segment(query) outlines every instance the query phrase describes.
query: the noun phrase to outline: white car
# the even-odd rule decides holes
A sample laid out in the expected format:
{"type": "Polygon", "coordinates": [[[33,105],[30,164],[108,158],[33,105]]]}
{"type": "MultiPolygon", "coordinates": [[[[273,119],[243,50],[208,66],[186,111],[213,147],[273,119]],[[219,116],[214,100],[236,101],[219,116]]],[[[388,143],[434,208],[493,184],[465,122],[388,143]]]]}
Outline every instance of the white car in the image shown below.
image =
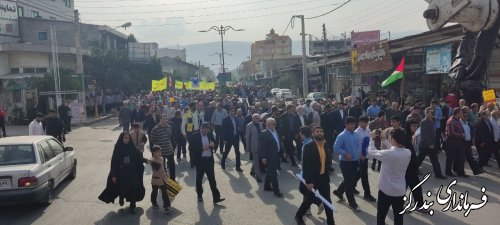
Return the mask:
{"type": "Polygon", "coordinates": [[[65,147],[56,139],[51,136],[19,136],[15,137],[0,138],[0,205],[5,205],[38,202],[47,205],[51,203],[54,198],[54,189],[66,178],[74,179],[76,176],[76,171],[77,161],[72,147],[65,147]]]}
{"type": "Polygon", "coordinates": [[[292,94],[291,90],[289,89],[280,89],[280,90],[277,94],[276,96],[280,99],[289,99],[293,97],[292,94]]]}
{"type": "Polygon", "coordinates": [[[281,89],[279,88],[272,88],[271,91],[270,91],[273,96],[278,93],[281,89]]]}
{"type": "Polygon", "coordinates": [[[306,99],[308,99],[312,101],[318,101],[320,99],[325,98],[325,96],[326,96],[324,92],[312,92],[310,93],[309,93],[306,99]]]}

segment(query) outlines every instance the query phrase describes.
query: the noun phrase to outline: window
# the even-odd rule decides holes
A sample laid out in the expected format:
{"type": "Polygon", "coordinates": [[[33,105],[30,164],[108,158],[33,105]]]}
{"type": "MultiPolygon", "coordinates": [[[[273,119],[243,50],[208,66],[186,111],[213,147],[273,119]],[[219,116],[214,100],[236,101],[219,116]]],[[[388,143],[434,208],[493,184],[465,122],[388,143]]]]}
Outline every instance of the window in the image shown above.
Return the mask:
{"type": "Polygon", "coordinates": [[[42,149],[45,162],[47,162],[54,158],[56,156],[49,145],[46,141],[44,141],[40,143],[39,147],[42,149]]]}
{"type": "Polygon", "coordinates": [[[63,152],[63,147],[60,143],[53,139],[49,139],[48,141],[54,152],[56,156],[63,153],[64,151],[63,152]]]}
{"type": "Polygon", "coordinates": [[[40,74],[46,74],[48,70],[46,69],[48,68],[35,68],[35,73],[40,74]]]}
{"type": "Polygon", "coordinates": [[[38,32],[38,40],[41,41],[47,41],[48,39],[48,33],[45,31],[41,32],[38,32]]]}
{"type": "Polygon", "coordinates": [[[19,74],[20,73],[20,69],[18,68],[11,68],[11,74],[19,74]]]}
{"type": "Polygon", "coordinates": [[[23,73],[35,73],[35,68],[23,68],[23,73]]]}
{"type": "Polygon", "coordinates": [[[39,12],[37,11],[32,11],[32,17],[35,18],[40,18],[39,12]]]}
{"type": "Polygon", "coordinates": [[[18,16],[20,17],[24,17],[24,8],[20,6],[17,7],[18,11],[18,16]]]}
{"type": "Polygon", "coordinates": [[[35,163],[36,159],[34,153],[33,146],[31,145],[7,145],[5,146],[0,146],[0,166],[7,165],[13,165],[28,164],[35,163]]]}

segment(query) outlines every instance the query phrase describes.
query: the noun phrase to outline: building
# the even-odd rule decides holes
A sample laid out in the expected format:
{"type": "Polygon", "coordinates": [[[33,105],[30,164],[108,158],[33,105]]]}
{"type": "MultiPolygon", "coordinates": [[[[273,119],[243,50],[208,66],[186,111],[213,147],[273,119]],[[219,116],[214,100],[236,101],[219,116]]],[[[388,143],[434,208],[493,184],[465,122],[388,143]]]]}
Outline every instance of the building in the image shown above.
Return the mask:
{"type": "Polygon", "coordinates": [[[165,56],[181,60],[185,62],[186,60],[186,49],[179,50],[179,49],[160,48],[160,49],[157,50],[157,57],[160,58],[165,56]]]}
{"type": "Polygon", "coordinates": [[[350,51],[351,49],[351,40],[346,38],[347,39],[333,40],[327,40],[326,43],[326,48],[325,45],[325,41],[316,39],[312,40],[310,37],[309,42],[309,55],[314,56],[324,55],[325,49],[327,50],[326,53],[328,55],[338,54],[342,52],[350,51]]]}
{"type": "Polygon", "coordinates": [[[158,44],[156,43],[139,43],[129,42],[128,45],[128,56],[130,61],[134,62],[143,63],[147,63],[151,61],[151,59],[157,57],[158,48],[158,44]]]}
{"type": "Polygon", "coordinates": [[[167,73],[172,74],[175,79],[179,79],[183,81],[187,81],[191,79],[193,77],[198,77],[198,66],[188,63],[179,59],[173,58],[167,57],[169,56],[165,56],[159,58],[163,73],[167,73]]]}
{"type": "MultiPolygon", "coordinates": [[[[26,114],[28,105],[34,105],[37,98],[37,89],[30,89],[29,83],[31,78],[36,77],[42,77],[54,70],[55,64],[54,51],[52,47],[52,42],[57,48],[58,67],[64,69],[70,69],[76,72],[76,53],[77,51],[75,37],[76,33],[76,24],[72,21],[60,21],[41,18],[19,17],[17,21],[18,33],[14,41],[0,42],[0,96],[0,104],[10,112],[21,112],[17,115],[21,117],[26,114]]],[[[80,24],[80,33],[81,51],[83,55],[90,55],[93,47],[126,51],[127,41],[127,36],[109,27],[90,24],[80,24]]]]}
{"type": "Polygon", "coordinates": [[[74,21],[74,0],[17,0],[17,11],[19,17],[40,18],[52,20],[63,21],[74,21]]]}

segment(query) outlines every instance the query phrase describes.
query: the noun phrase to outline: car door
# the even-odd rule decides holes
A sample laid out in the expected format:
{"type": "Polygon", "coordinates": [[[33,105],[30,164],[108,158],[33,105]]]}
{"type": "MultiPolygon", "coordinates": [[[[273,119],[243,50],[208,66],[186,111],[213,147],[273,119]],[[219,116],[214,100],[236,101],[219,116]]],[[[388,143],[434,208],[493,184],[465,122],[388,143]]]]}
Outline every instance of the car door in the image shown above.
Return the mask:
{"type": "Polygon", "coordinates": [[[64,146],[58,141],[54,139],[49,139],[48,142],[52,148],[59,158],[61,165],[61,175],[63,180],[68,174],[71,168],[72,156],[72,152],[64,152],[64,146]]]}
{"type": "Polygon", "coordinates": [[[45,162],[44,166],[49,169],[50,176],[54,181],[54,185],[58,184],[60,182],[61,178],[62,169],[61,165],[60,158],[52,148],[47,141],[48,140],[44,140],[39,143],[39,145],[42,150],[44,154],[45,162]]]}

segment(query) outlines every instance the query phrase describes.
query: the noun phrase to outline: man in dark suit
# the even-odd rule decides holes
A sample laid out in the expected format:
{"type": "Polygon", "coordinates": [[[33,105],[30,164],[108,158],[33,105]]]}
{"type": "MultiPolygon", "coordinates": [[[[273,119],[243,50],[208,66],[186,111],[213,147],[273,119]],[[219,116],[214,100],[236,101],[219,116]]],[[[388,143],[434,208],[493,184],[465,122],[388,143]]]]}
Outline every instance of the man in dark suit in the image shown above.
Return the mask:
{"type": "Polygon", "coordinates": [[[259,139],[259,147],[262,158],[262,162],[267,166],[267,172],[264,184],[264,191],[274,191],[274,195],[278,197],[283,197],[283,193],[280,192],[277,176],[277,172],[280,162],[280,156],[285,156],[284,152],[284,148],[281,142],[280,137],[275,128],[276,126],[276,121],[272,118],[268,118],[266,122],[266,129],[261,132],[259,139]]]}
{"type": "Polygon", "coordinates": [[[215,139],[213,135],[210,131],[210,124],[206,122],[202,124],[202,128],[200,131],[193,133],[189,142],[189,150],[192,154],[193,158],[191,159],[194,166],[196,166],[196,189],[198,197],[198,202],[203,202],[202,194],[203,192],[202,181],[203,183],[203,176],[206,174],[209,182],[213,197],[213,203],[216,204],[225,200],[224,198],[221,198],[220,193],[216,185],[215,175],[214,170],[214,166],[213,149],[215,145],[215,139]]]}
{"type": "Polygon", "coordinates": [[[297,167],[297,162],[296,162],[294,154],[295,148],[293,144],[294,139],[296,134],[294,130],[295,124],[294,111],[294,107],[293,105],[289,105],[286,107],[287,111],[280,116],[280,124],[281,124],[278,130],[280,134],[288,157],[293,167],[297,167]]]}
{"type": "Polygon", "coordinates": [[[334,143],[336,139],[339,134],[344,131],[345,127],[345,119],[348,115],[348,105],[345,103],[340,103],[339,105],[339,109],[335,110],[332,114],[333,134],[334,136],[333,141],[334,143]]]}
{"type": "Polygon", "coordinates": [[[488,110],[483,110],[479,113],[480,117],[475,127],[474,138],[474,143],[477,148],[478,153],[479,157],[478,164],[478,169],[480,172],[484,172],[483,167],[486,166],[491,155],[491,152],[495,151],[494,131],[489,118],[491,115],[488,110]]]}
{"type": "MultiPolygon", "coordinates": [[[[329,184],[330,180],[327,168],[327,162],[326,151],[324,143],[324,133],[322,127],[315,127],[313,130],[314,141],[309,142],[304,145],[303,159],[302,172],[302,176],[307,184],[300,183],[300,190],[305,196],[303,201],[296,214],[295,219],[299,225],[304,224],[303,216],[310,207],[312,203],[319,203],[312,191],[313,189],[317,189],[326,200],[331,203],[330,190],[330,186],[329,184]]],[[[332,211],[329,207],[325,207],[325,211],[327,219],[327,224],[331,225],[335,224],[332,211]]]]}
{"type": "Polygon", "coordinates": [[[294,117],[295,122],[294,123],[295,127],[293,128],[295,136],[296,151],[297,155],[297,160],[300,162],[302,158],[302,141],[299,136],[299,133],[300,127],[304,126],[308,126],[310,125],[310,121],[309,121],[307,116],[305,116],[305,110],[303,106],[298,106],[297,109],[297,113],[294,117]]]}
{"type": "Polygon", "coordinates": [[[240,159],[239,144],[238,124],[235,117],[236,111],[235,107],[230,107],[229,115],[223,119],[222,128],[222,137],[224,141],[225,150],[221,160],[221,166],[224,171],[226,169],[225,164],[228,155],[230,150],[234,146],[235,153],[236,157],[236,171],[242,172],[240,159]]]}

